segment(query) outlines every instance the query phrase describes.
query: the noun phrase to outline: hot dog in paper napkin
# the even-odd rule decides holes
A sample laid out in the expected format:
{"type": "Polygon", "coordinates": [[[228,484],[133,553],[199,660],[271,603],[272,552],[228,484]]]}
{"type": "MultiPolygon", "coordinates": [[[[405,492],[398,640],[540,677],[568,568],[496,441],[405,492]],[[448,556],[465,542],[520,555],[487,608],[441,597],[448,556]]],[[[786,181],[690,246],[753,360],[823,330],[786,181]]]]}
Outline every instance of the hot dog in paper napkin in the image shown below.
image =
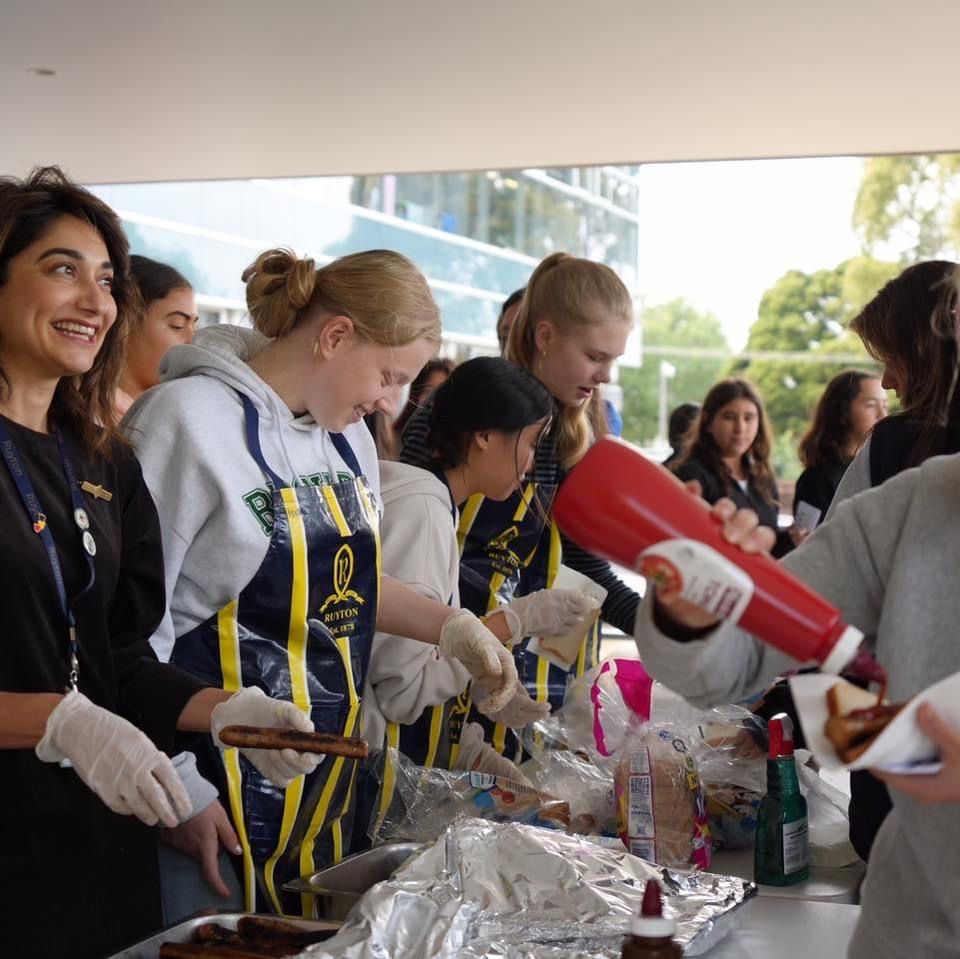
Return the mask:
{"type": "Polygon", "coordinates": [[[941,766],[937,758],[937,749],[930,739],[921,732],[915,721],[916,708],[923,702],[929,702],[945,720],[960,726],[960,671],[930,686],[909,700],[884,730],[856,760],[846,765],[841,762],[833,746],[823,733],[828,716],[826,693],[834,684],[846,682],[835,676],[817,673],[799,674],[788,679],[808,747],[824,768],[864,769],[873,767],[901,773],[930,774],[938,772],[941,766]]]}

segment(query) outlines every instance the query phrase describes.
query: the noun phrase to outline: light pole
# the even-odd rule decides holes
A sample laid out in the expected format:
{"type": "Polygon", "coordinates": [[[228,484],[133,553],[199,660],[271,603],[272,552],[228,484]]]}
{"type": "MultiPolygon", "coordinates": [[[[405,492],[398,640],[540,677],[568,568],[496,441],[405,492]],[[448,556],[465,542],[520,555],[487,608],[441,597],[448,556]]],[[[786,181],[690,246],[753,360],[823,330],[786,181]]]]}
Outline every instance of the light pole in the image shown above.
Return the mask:
{"type": "Polygon", "coordinates": [[[659,444],[664,446],[668,444],[668,429],[667,425],[668,411],[668,381],[676,375],[676,367],[668,361],[662,360],[659,366],[658,426],[657,439],[659,444]]]}

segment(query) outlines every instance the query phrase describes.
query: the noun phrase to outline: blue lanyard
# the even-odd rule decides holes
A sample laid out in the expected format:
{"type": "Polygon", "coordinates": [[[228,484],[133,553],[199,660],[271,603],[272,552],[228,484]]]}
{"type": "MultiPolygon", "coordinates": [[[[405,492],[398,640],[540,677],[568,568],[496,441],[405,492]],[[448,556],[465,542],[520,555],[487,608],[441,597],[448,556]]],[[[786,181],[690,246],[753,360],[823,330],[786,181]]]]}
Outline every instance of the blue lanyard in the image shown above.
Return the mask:
{"type": "MultiPolygon", "coordinates": [[[[68,689],[77,690],[79,669],[76,621],[67,593],[54,539],[47,523],[46,518],[5,422],[0,417],[0,450],[8,470],[16,486],[35,533],[41,538],[55,582],[63,614],[68,626],[70,667],[68,679],[68,689]]],[[[73,466],[60,432],[54,429],[63,470],[72,500],[74,522],[79,531],[89,574],[87,583],[74,599],[79,599],[91,589],[95,581],[95,569],[93,558],[96,553],[96,543],[89,528],[90,523],[73,466]]]]}

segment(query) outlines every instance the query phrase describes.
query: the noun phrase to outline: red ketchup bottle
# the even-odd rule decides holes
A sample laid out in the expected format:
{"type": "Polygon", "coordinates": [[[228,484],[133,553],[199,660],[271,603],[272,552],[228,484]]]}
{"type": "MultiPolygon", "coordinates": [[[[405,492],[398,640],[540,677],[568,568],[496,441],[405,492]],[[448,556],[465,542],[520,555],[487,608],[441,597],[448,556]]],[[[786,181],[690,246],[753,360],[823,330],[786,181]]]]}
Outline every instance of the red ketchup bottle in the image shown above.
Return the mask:
{"type": "MultiPolygon", "coordinates": [[[[688,491],[677,477],[622,441],[606,438],[595,443],[562,484],[551,511],[560,528],[584,549],[639,572],[666,588],[679,590],[683,598],[717,616],[737,623],[756,637],[800,661],[819,663],[824,671],[838,674],[856,655],[863,636],[859,630],[844,623],[838,610],[765,554],[749,554],[722,538],[721,527],[704,500],[688,491]]],[[[880,666],[857,656],[856,671],[870,679],[882,679],[880,666]]]]}

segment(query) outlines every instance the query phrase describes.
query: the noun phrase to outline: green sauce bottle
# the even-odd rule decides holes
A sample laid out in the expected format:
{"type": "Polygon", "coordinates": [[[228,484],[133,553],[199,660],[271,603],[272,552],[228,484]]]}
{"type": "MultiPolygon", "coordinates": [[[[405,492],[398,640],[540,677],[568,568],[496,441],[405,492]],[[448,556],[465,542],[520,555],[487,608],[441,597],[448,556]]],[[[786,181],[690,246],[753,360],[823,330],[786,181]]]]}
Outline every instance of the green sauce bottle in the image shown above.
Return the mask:
{"type": "Polygon", "coordinates": [[[793,725],[786,713],[779,713],[769,720],[769,748],[767,766],[767,791],[758,811],[754,864],[754,880],[762,884],[784,886],[801,882],[809,879],[808,856],[808,817],[806,801],[800,791],[794,755],[793,725]]]}

